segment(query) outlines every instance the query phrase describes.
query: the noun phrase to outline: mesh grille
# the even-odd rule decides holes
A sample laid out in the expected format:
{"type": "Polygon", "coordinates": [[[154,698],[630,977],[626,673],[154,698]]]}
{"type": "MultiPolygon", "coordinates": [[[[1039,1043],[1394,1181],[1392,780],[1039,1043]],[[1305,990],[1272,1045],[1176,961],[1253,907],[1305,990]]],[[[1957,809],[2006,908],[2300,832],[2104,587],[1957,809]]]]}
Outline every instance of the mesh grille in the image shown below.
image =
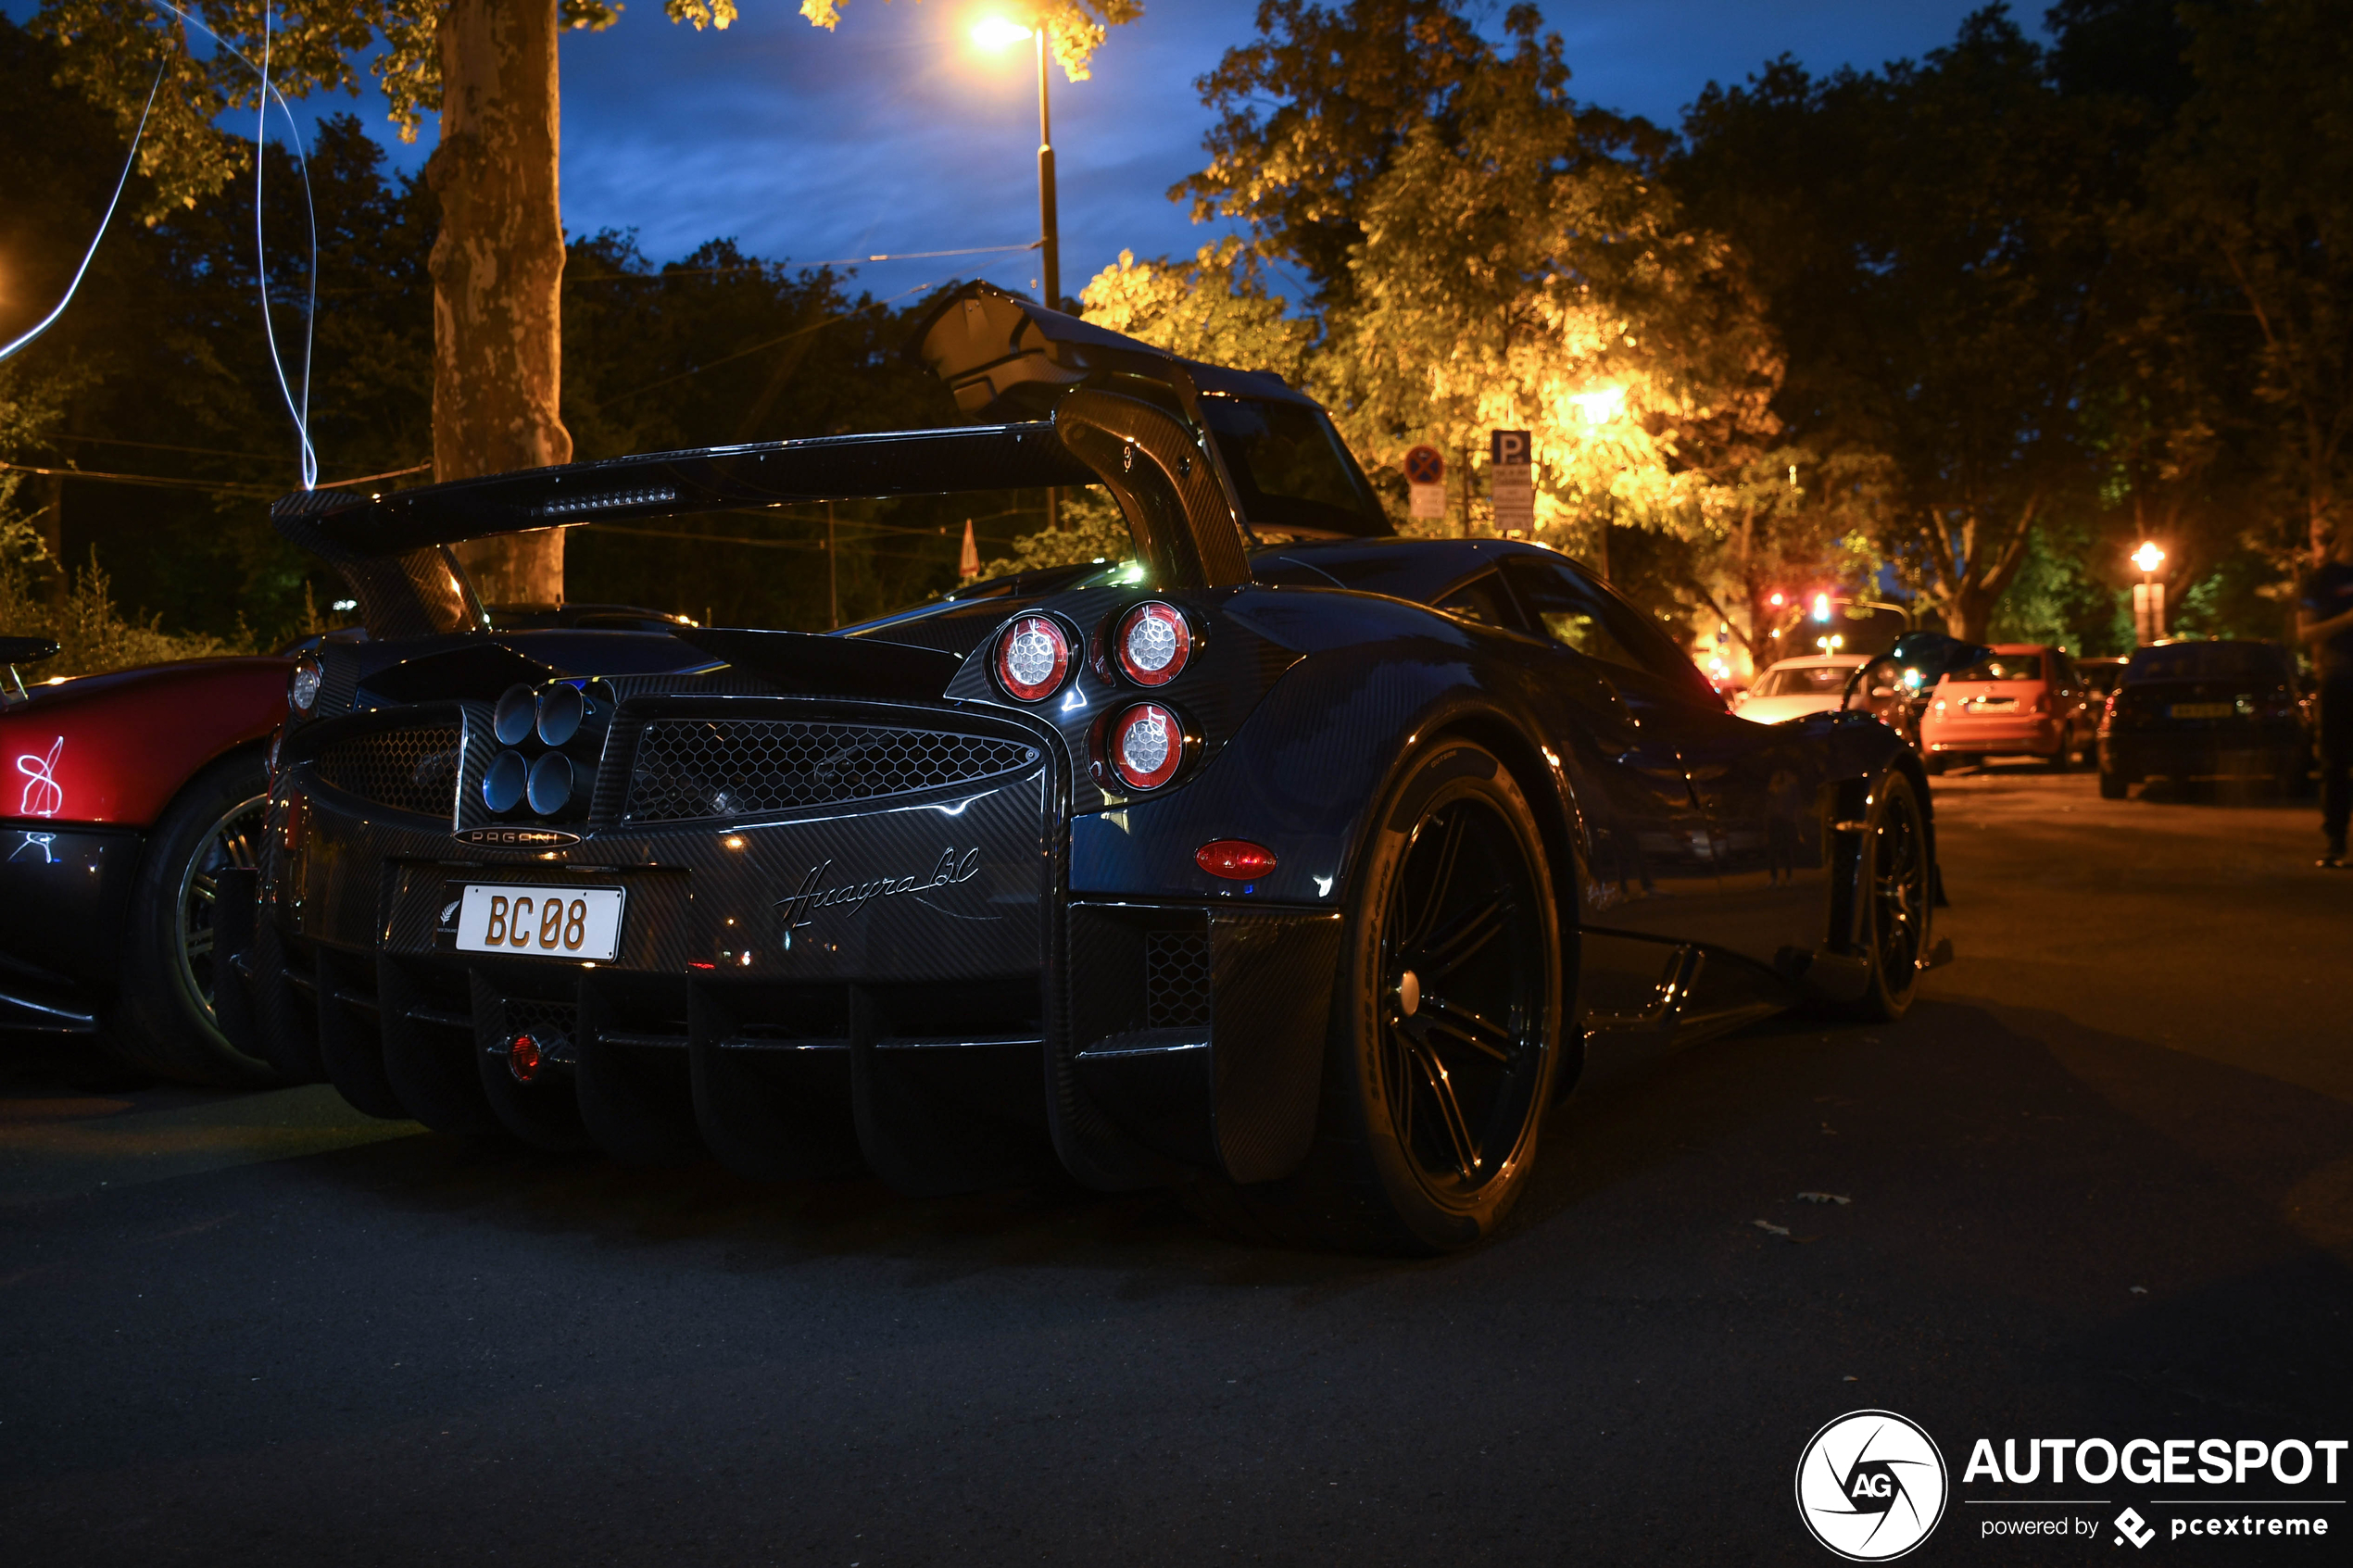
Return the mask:
{"type": "Polygon", "coordinates": [[[755,814],[910,793],[1000,776],[1030,766],[1039,754],[1025,745],[965,734],[780,720],[662,720],[648,723],[638,744],[625,814],[632,822],[666,822],[755,814]]]}
{"type": "Polygon", "coordinates": [[[322,748],[314,766],[322,782],[384,807],[432,816],[448,816],[454,808],[462,736],[456,726],[389,730],[335,740],[322,748]]]}
{"type": "Polygon", "coordinates": [[[1205,932],[1157,931],[1147,934],[1145,949],[1147,1028],[1207,1026],[1212,1021],[1210,941],[1205,932]]]}

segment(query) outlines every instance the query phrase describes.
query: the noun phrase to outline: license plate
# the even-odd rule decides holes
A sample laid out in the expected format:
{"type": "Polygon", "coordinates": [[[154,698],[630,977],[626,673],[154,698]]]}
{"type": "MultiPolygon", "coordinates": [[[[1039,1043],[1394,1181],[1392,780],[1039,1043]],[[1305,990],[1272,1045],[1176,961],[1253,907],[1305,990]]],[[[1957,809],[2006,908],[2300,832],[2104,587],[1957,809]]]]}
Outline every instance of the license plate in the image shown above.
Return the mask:
{"type": "Polygon", "coordinates": [[[2169,713],[2171,718],[2183,720],[2206,720],[2229,718],[2234,713],[2233,704],[2226,702],[2204,702],[2200,703],[2176,703],[2170,705],[2169,713]]]}
{"type": "Polygon", "coordinates": [[[468,884],[464,888],[454,944],[460,951],[557,957],[591,961],[610,961],[616,955],[625,889],[468,884]]]}
{"type": "Polygon", "coordinates": [[[1964,703],[1964,708],[1970,712],[2000,711],[2015,709],[2017,699],[2007,697],[1969,699],[1964,703]]]}

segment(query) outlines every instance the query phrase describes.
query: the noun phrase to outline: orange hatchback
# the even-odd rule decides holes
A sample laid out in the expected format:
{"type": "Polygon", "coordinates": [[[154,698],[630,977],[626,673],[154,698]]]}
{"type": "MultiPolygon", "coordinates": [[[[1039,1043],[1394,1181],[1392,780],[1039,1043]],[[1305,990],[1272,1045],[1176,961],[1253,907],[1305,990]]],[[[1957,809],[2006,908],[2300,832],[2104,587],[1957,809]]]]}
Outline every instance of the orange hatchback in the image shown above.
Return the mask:
{"type": "Polygon", "coordinates": [[[2086,751],[2095,744],[2098,715],[2088,704],[2085,684],[2063,651],[2045,645],[1997,645],[1987,658],[1940,681],[1920,722],[1920,746],[1930,771],[1938,773],[1957,762],[1971,762],[1991,755],[2032,755],[2047,759],[2055,769],[2064,770],[2078,753],[2086,751]]]}

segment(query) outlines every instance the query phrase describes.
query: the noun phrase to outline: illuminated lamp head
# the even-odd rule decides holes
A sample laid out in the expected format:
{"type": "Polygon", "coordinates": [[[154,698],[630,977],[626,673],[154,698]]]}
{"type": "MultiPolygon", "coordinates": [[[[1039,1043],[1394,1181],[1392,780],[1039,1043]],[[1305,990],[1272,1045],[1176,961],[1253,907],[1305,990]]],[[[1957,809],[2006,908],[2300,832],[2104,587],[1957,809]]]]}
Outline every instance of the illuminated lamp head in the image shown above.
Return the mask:
{"type": "Polygon", "coordinates": [[[306,651],[297,659],[289,676],[287,696],[289,709],[297,719],[307,719],[314,712],[323,683],[323,670],[321,662],[314,652],[306,651]]]}

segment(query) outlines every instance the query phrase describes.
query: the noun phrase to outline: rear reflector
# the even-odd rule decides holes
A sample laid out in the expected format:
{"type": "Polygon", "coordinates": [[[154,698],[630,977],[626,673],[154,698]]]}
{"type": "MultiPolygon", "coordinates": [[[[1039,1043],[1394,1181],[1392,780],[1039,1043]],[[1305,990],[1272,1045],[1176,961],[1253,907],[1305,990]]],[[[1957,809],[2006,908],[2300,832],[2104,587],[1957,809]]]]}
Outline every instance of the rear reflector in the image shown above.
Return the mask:
{"type": "Polygon", "coordinates": [[[1198,865],[1211,875],[1232,880],[1252,881],[1272,872],[1277,866],[1277,859],[1272,851],[1259,845],[1246,841],[1227,839],[1203,845],[1196,850],[1195,859],[1198,865]]]}
{"type": "Polygon", "coordinates": [[[534,1080],[540,1070],[543,1059],[540,1048],[529,1034],[519,1034],[510,1040],[508,1052],[510,1073],[519,1083],[528,1084],[534,1080]]]}

